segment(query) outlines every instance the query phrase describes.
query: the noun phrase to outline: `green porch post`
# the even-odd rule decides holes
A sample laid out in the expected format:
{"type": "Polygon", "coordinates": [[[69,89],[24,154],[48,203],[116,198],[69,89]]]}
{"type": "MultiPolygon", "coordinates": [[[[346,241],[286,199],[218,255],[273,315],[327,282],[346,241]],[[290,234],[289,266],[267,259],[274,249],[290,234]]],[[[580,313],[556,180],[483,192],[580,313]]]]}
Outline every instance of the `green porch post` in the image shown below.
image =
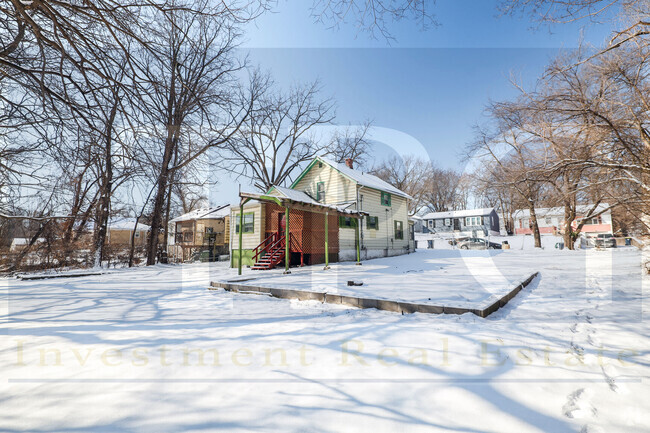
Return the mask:
{"type": "Polygon", "coordinates": [[[356,247],[357,261],[356,265],[361,265],[360,256],[360,221],[362,221],[358,218],[357,217],[356,222],[355,239],[356,247]]]}
{"type": "Polygon", "coordinates": [[[289,269],[290,257],[290,242],[289,219],[289,208],[285,206],[285,271],[285,275],[290,273],[289,269]]]}
{"type": "Polygon", "coordinates": [[[240,204],[239,227],[239,246],[238,271],[238,275],[242,275],[242,253],[243,231],[243,204],[240,204]]]}
{"type": "Polygon", "coordinates": [[[329,261],[328,240],[328,212],[326,212],[325,215],[325,265],[324,270],[330,269],[329,265],[329,261]]]}

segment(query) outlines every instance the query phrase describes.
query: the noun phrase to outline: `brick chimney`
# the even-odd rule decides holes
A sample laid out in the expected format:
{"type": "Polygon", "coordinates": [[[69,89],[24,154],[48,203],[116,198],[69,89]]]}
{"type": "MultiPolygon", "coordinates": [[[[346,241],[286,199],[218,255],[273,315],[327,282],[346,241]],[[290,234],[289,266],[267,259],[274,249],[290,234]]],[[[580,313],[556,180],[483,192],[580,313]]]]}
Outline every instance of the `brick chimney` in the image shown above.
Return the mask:
{"type": "Polygon", "coordinates": [[[345,163],[350,169],[354,169],[353,163],[353,159],[349,158],[347,158],[346,160],[345,158],[345,163]]]}

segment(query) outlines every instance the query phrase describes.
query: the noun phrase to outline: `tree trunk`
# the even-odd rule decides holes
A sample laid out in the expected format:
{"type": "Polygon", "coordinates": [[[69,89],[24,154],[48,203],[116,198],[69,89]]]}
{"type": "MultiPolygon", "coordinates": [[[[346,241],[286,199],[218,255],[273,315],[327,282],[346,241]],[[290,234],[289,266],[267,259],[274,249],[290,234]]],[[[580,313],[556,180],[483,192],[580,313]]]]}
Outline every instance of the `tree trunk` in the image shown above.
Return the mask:
{"type": "Polygon", "coordinates": [[[163,220],[163,212],[165,208],[165,200],[167,191],[167,187],[169,175],[169,162],[170,164],[173,149],[177,140],[173,126],[170,126],[165,144],[165,149],[159,175],[157,182],[156,193],[152,210],[151,225],[151,232],[147,242],[147,266],[155,264],[158,251],[158,238],[163,220]]]}
{"type": "Polygon", "coordinates": [[[113,126],[118,106],[118,101],[116,96],[108,119],[107,120],[105,135],[104,160],[104,167],[100,190],[100,197],[98,202],[97,221],[97,226],[95,233],[94,245],[95,249],[94,267],[101,267],[102,260],[104,259],[104,250],[111,202],[113,174],[112,159],[112,140],[113,126]]]}
{"type": "Polygon", "coordinates": [[[99,200],[97,208],[97,230],[95,230],[95,260],[94,267],[101,267],[104,256],[104,247],[106,243],[106,235],[108,232],[108,217],[111,206],[111,197],[113,190],[113,159],[112,155],[113,135],[113,124],[117,110],[117,99],[116,97],[106,124],[106,130],[104,138],[106,143],[104,147],[104,169],[100,187],[99,200]]]}
{"type": "Polygon", "coordinates": [[[570,250],[574,250],[576,246],[574,246],[577,234],[573,232],[572,224],[575,219],[576,214],[575,209],[570,202],[566,201],[565,203],[564,216],[564,228],[563,239],[566,247],[570,250]]]}
{"type": "MultiPolygon", "coordinates": [[[[172,178],[168,185],[166,207],[164,220],[163,239],[163,249],[165,260],[167,257],[167,250],[169,222],[171,207],[171,202],[172,190],[174,179],[172,178]]],[[[178,147],[174,145],[174,165],[178,164],[178,147]]]]}
{"type": "Polygon", "coordinates": [[[131,234],[130,239],[129,257],[128,260],[128,267],[132,267],[133,265],[134,256],[135,242],[135,236],[139,222],[140,219],[142,215],[142,213],[136,217],[134,228],[131,234]]]}
{"type": "Polygon", "coordinates": [[[533,203],[529,201],[530,222],[533,233],[535,245],[535,248],[542,248],[541,241],[541,235],[539,229],[535,208],[533,203]]]}
{"type": "Polygon", "coordinates": [[[169,187],[168,185],[167,193],[166,206],[164,219],[163,224],[163,255],[166,259],[167,255],[167,251],[168,235],[169,235],[168,230],[169,220],[171,208],[171,204],[172,186],[171,181],[169,187]]]}

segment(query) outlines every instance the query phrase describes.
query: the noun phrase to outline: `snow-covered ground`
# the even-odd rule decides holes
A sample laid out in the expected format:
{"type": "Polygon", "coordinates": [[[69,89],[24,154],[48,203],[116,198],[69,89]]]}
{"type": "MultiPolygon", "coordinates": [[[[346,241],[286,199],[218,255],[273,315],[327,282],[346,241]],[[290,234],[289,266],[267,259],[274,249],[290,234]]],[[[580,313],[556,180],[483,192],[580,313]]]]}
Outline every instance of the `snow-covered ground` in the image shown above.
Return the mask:
{"type": "MultiPolygon", "coordinates": [[[[443,251],[421,250],[414,254],[371,260],[358,267],[354,262],[333,263],[327,272],[323,272],[323,265],[311,266],[300,269],[293,268],[288,276],[276,270],[272,275],[264,272],[251,273],[258,278],[251,280],[251,275],[246,275],[244,284],[268,287],[321,292],[366,298],[393,300],[453,307],[484,308],[507,293],[537,270],[535,263],[520,264],[512,258],[519,252],[493,250],[485,251],[447,250],[443,251]],[[347,286],[348,281],[364,284],[360,286],[347,286]]],[[[225,276],[216,280],[227,281],[230,275],[225,276]]]]}
{"type": "MultiPolygon", "coordinates": [[[[485,320],[472,315],[402,315],[374,310],[360,310],[313,302],[294,302],[261,296],[205,290],[210,280],[236,275],[222,263],[118,270],[106,275],[36,281],[0,280],[3,337],[0,341],[0,402],[0,431],[141,432],[255,431],[334,432],[384,431],[541,432],[650,432],[650,325],[647,301],[649,282],[641,276],[640,253],[634,249],[572,251],[540,250],[511,250],[492,256],[498,269],[537,269],[542,275],[505,307],[485,320]]],[[[458,252],[435,250],[398,258],[431,260],[431,273],[448,271],[450,292],[455,281],[481,276],[458,252]]],[[[408,284],[417,273],[392,274],[379,269],[371,271],[408,284]]],[[[367,262],[361,268],[381,265],[367,262]]]]}

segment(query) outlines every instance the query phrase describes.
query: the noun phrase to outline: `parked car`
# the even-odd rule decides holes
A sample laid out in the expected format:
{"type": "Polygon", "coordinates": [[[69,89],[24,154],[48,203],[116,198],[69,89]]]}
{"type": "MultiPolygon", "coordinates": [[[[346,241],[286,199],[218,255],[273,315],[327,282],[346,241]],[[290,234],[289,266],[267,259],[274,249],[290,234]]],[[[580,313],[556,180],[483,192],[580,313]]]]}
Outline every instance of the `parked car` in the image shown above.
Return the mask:
{"type": "Polygon", "coordinates": [[[454,246],[458,245],[459,243],[464,242],[470,239],[471,238],[465,237],[460,237],[458,238],[454,238],[448,241],[449,245],[454,246]]]}
{"type": "Polygon", "coordinates": [[[598,234],[595,240],[595,245],[596,247],[607,248],[615,248],[616,246],[616,240],[612,234],[598,234]]]}
{"type": "Polygon", "coordinates": [[[479,238],[470,238],[458,243],[459,249],[472,249],[476,250],[493,249],[500,249],[502,248],[501,244],[490,242],[485,239],[479,238]]]}

